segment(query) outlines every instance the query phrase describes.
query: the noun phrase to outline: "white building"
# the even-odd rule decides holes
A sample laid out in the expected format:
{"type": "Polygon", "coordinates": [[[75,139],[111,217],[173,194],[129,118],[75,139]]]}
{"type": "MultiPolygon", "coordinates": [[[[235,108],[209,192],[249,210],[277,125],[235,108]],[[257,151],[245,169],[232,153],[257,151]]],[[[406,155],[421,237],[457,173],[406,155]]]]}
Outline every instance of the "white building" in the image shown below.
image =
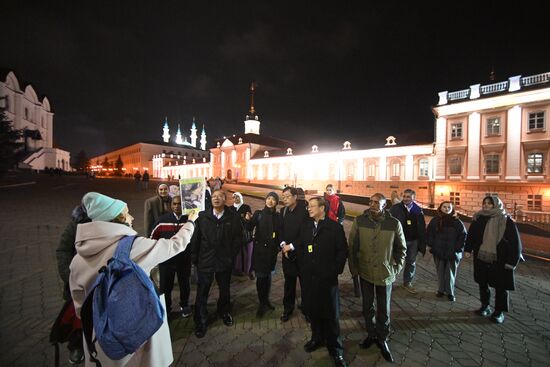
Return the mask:
{"type": "Polygon", "coordinates": [[[23,139],[26,155],[19,165],[22,168],[26,168],[42,170],[46,168],[58,168],[65,171],[70,171],[70,153],[53,146],[53,114],[48,98],[44,97],[40,100],[35,90],[30,84],[23,87],[12,70],[1,75],[0,84],[0,103],[5,110],[6,117],[12,122],[14,128],[23,130],[23,139]]]}

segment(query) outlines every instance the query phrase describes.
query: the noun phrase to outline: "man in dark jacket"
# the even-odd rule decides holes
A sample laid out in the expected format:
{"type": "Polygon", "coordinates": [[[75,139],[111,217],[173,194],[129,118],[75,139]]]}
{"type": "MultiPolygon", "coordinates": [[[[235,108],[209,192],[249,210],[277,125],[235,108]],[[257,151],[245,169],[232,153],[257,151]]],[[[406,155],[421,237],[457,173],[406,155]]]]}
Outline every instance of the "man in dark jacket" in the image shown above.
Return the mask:
{"type": "MultiPolygon", "coordinates": [[[[172,292],[174,284],[174,279],[177,274],[180,291],[180,304],[182,316],[185,318],[190,316],[191,312],[189,305],[190,285],[191,263],[191,250],[189,246],[186,250],[164,262],[159,264],[160,286],[160,293],[165,295],[166,309],[169,315],[172,303],[172,292]]],[[[156,240],[160,238],[170,239],[175,235],[188,220],[188,216],[182,214],[181,196],[176,195],[172,198],[171,205],[172,212],[161,216],[155,225],[150,237],[156,240]]]]}
{"type": "Polygon", "coordinates": [[[423,211],[415,202],[416,194],[414,190],[410,189],[406,189],[403,193],[403,197],[401,202],[392,206],[390,210],[391,215],[400,221],[402,226],[406,241],[407,251],[406,260],[403,275],[403,287],[408,291],[413,294],[417,293],[416,289],[411,285],[415,274],[416,266],[416,259],[418,252],[425,254],[426,250],[426,226],[423,211]]]}
{"type": "MultiPolygon", "coordinates": [[[[338,275],[342,273],[345,265],[348,253],[347,244],[343,227],[325,216],[325,201],[320,196],[310,199],[308,209],[310,218],[302,227],[299,240],[295,251],[303,287],[302,291],[303,307],[304,311],[311,321],[312,337],[304,346],[304,350],[309,353],[325,344],[337,367],[347,365],[343,357],[343,344],[340,336],[339,317],[339,300],[338,275]]],[[[287,252],[292,257],[294,252],[287,252]]]]}
{"type": "Polygon", "coordinates": [[[168,213],[171,211],[170,205],[171,199],[169,195],[169,189],[168,185],[164,184],[160,184],[157,188],[157,195],[146,200],[144,206],[144,230],[146,234],[146,237],[150,237],[154,225],[158,220],[161,215],[168,213]]]}
{"type": "MultiPolygon", "coordinates": [[[[66,300],[70,299],[69,279],[70,273],[70,265],[72,260],[76,253],[75,244],[76,231],[78,224],[90,222],[91,220],[87,215],[85,209],[82,205],[79,205],[72,210],[71,220],[62,234],[56,253],[58,268],[58,272],[64,284],[63,298],[66,300]]],[[[76,364],[81,363],[84,359],[82,340],[82,329],[78,329],[73,332],[68,342],[68,348],[70,353],[69,360],[70,364],[76,364]]]]}
{"type": "Polygon", "coordinates": [[[236,213],[225,205],[226,195],[222,190],[215,190],[212,194],[212,211],[202,211],[196,221],[196,226],[190,243],[192,254],[192,261],[198,268],[198,279],[194,318],[195,324],[195,335],[201,339],[206,333],[208,316],[207,311],[207,302],[211,285],[215,276],[219,289],[219,298],[217,304],[217,311],[226,326],[233,326],[233,319],[230,313],[230,282],[234,258],[242,245],[242,234],[240,218],[236,213]]]}
{"type": "MultiPolygon", "coordinates": [[[[294,187],[287,186],[283,191],[282,198],[284,205],[280,212],[282,218],[281,247],[284,252],[294,251],[299,238],[301,226],[308,220],[309,216],[304,203],[298,201],[298,190],[294,187]]],[[[283,313],[280,319],[284,322],[288,321],[294,310],[296,298],[296,286],[299,274],[297,264],[289,260],[287,256],[283,256],[282,259],[284,278],[284,295],[283,302],[284,308],[283,313]]]]}

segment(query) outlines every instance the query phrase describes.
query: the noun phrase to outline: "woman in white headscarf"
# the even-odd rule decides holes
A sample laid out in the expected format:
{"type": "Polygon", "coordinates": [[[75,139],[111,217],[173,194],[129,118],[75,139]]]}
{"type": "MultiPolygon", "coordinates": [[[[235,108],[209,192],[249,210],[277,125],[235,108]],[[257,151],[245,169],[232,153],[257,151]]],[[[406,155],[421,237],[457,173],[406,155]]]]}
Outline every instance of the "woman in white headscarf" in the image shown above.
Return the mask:
{"type": "MultiPolygon", "coordinates": [[[[247,275],[250,279],[254,279],[254,275],[251,268],[253,245],[251,234],[246,237],[250,240],[245,242],[236,256],[234,263],[234,275],[247,275]]],[[[245,203],[242,194],[236,191],[232,196],[233,200],[233,205],[231,208],[236,211],[240,218],[243,225],[243,231],[247,231],[246,227],[244,224],[244,220],[246,213],[251,213],[251,207],[245,203]]]]}
{"type": "Polygon", "coordinates": [[[515,290],[514,271],[522,257],[522,244],[516,224],[507,213],[501,200],[496,196],[488,196],[483,199],[482,209],[474,215],[472,223],[469,229],[465,250],[467,258],[474,251],[474,280],[479,284],[481,307],[475,313],[485,317],[491,315],[490,302],[491,293],[489,286],[495,288],[495,307],[491,317],[492,321],[499,324],[504,321],[504,312],[508,312],[508,290],[515,290]]]}

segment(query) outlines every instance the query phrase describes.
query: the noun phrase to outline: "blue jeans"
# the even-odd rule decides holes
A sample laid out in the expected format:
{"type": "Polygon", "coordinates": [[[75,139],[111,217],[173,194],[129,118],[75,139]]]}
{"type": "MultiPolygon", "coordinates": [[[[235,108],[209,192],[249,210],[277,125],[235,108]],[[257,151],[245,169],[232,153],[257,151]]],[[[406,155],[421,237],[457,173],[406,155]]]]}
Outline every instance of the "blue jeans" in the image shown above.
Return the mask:
{"type": "Polygon", "coordinates": [[[410,283],[413,279],[415,274],[416,268],[416,259],[418,252],[418,243],[417,239],[412,241],[406,241],[406,248],[407,246],[405,264],[403,275],[404,284],[410,283]]]}

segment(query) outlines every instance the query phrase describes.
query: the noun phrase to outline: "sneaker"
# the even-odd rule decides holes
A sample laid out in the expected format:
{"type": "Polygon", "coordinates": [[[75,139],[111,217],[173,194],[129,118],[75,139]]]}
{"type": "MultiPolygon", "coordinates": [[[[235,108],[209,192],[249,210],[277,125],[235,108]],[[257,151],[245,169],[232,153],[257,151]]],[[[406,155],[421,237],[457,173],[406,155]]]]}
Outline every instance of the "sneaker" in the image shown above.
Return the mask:
{"type": "Polygon", "coordinates": [[[412,294],[416,294],[417,292],[417,290],[413,287],[411,283],[409,282],[410,283],[405,283],[403,284],[403,288],[405,288],[408,292],[412,294]]]}
{"type": "Polygon", "coordinates": [[[501,311],[495,311],[491,316],[491,320],[497,324],[502,324],[504,320],[504,313],[501,311]]]}
{"type": "Polygon", "coordinates": [[[190,306],[183,306],[182,309],[181,314],[183,318],[187,318],[188,317],[192,314],[192,310],[190,306]]]}
{"type": "Polygon", "coordinates": [[[476,314],[480,316],[486,317],[490,315],[491,311],[490,307],[487,305],[482,305],[479,309],[475,311],[476,314]]]}
{"type": "Polygon", "coordinates": [[[72,364],[79,364],[83,362],[84,360],[84,354],[82,349],[78,349],[78,348],[71,351],[70,350],[69,363],[72,364]]]}

